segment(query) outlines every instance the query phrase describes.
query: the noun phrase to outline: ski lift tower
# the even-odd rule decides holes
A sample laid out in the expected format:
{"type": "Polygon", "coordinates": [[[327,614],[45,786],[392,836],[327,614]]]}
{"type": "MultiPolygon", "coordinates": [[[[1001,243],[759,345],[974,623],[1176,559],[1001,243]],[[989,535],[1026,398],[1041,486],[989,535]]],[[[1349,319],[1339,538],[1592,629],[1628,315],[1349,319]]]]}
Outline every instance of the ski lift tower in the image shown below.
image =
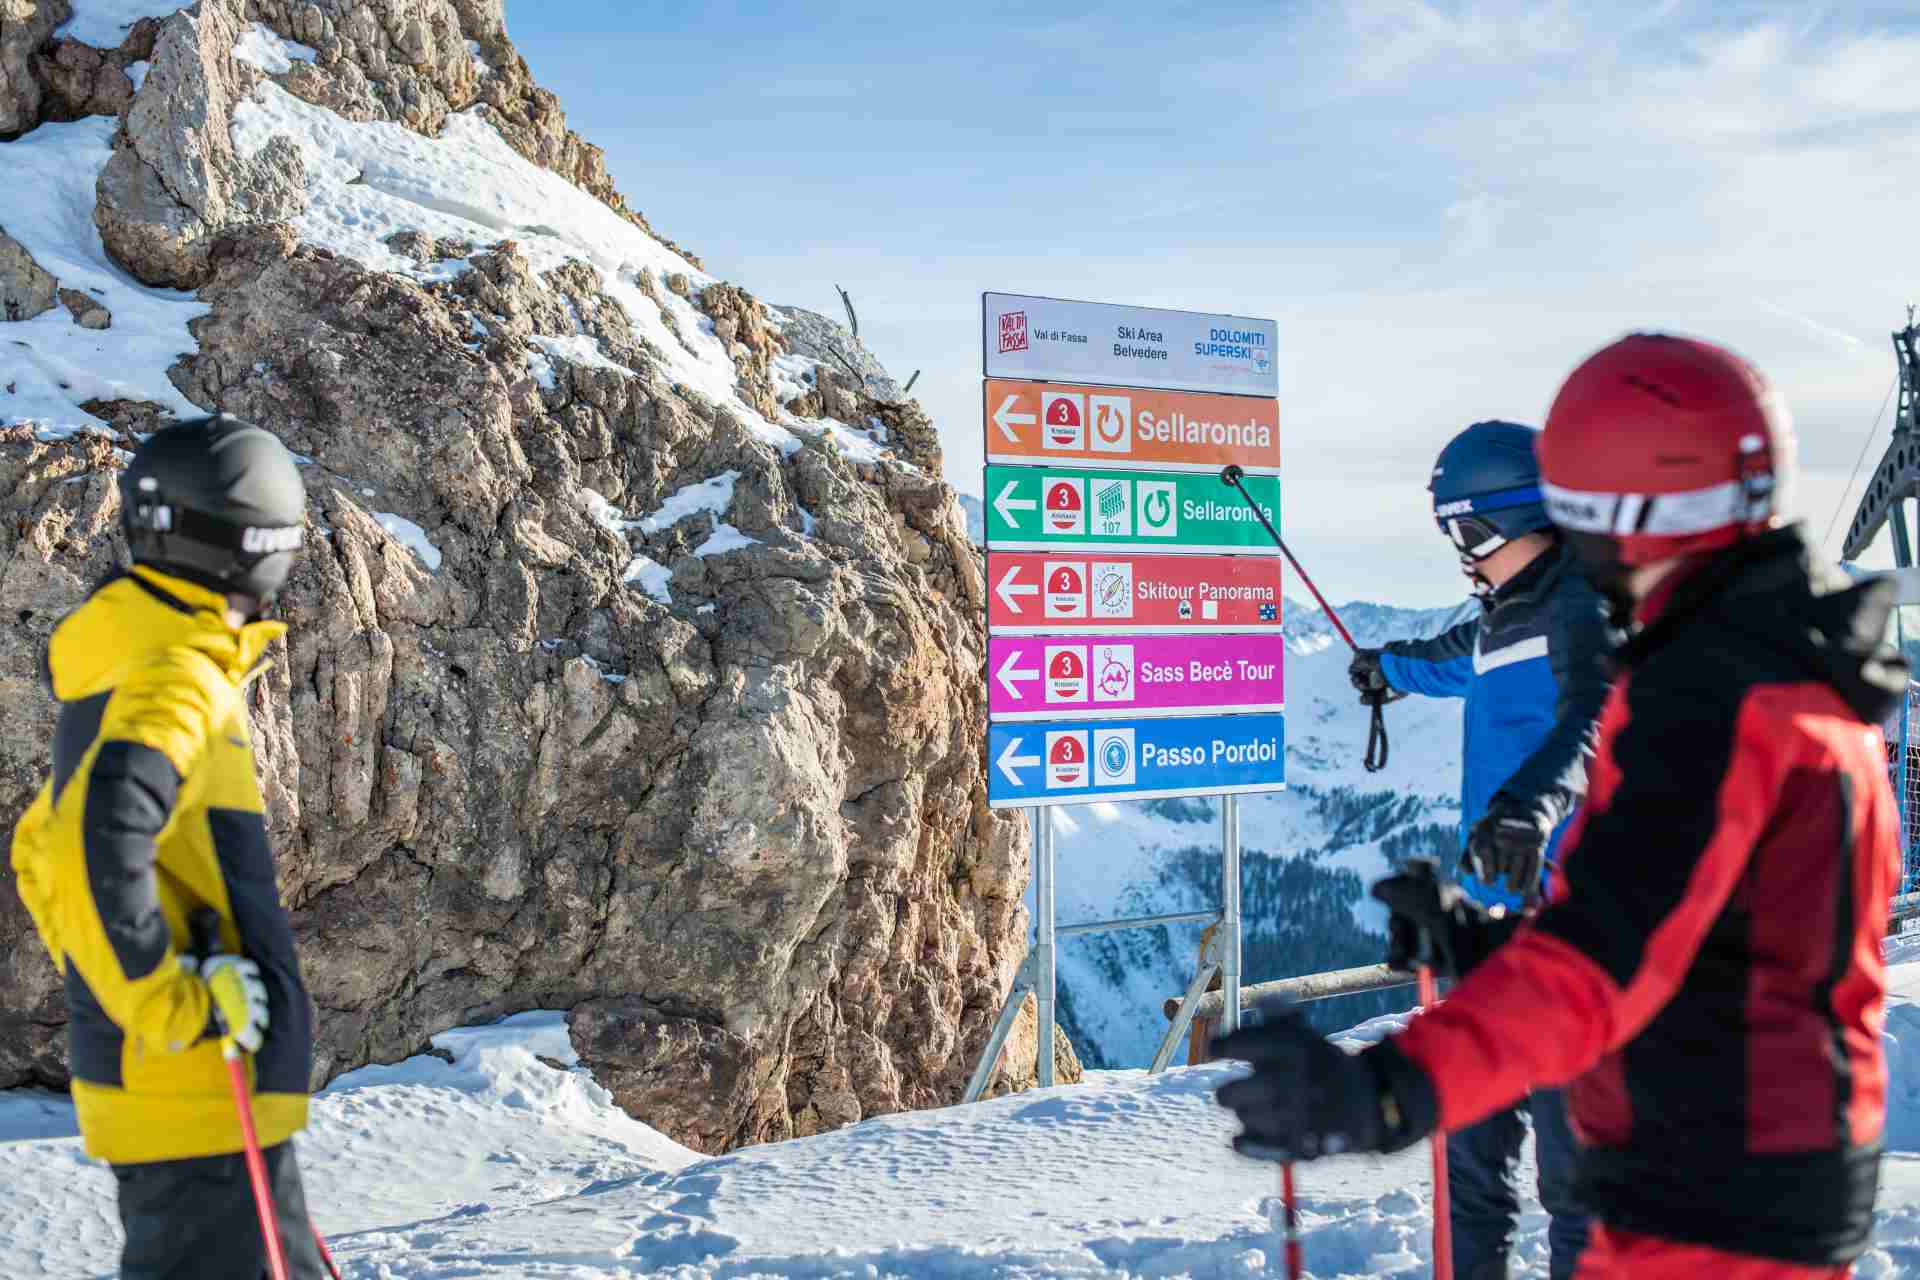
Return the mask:
{"type": "MultiPolygon", "coordinates": [[[[1920,604],[1920,572],[1914,568],[1915,529],[1908,511],[1908,500],[1920,498],[1920,353],[1915,352],[1920,329],[1915,322],[1915,306],[1908,305],[1906,327],[1891,334],[1898,364],[1898,405],[1890,443],[1864,491],[1850,525],[1842,552],[1843,561],[1857,562],[1884,526],[1889,527],[1901,605],[1920,604]]],[[[1899,801],[1903,871],[1898,895],[1894,899],[1892,928],[1898,931],[1906,920],[1920,915],[1920,757],[1912,735],[1916,725],[1916,686],[1909,683],[1907,699],[1884,730],[1888,739],[1890,778],[1899,801]]],[[[1905,639],[1900,610],[1895,610],[1894,638],[1904,649],[1905,639]]]]}
{"type": "Polygon", "coordinates": [[[1920,498],[1920,402],[1920,355],[1916,355],[1916,338],[1920,336],[1914,320],[1915,307],[1909,305],[1907,326],[1891,335],[1899,368],[1898,404],[1891,441],[1864,492],[1850,526],[1841,557],[1849,563],[1858,559],[1884,525],[1890,525],[1894,560],[1899,570],[1914,567],[1914,534],[1906,504],[1909,499],[1920,498]]]}

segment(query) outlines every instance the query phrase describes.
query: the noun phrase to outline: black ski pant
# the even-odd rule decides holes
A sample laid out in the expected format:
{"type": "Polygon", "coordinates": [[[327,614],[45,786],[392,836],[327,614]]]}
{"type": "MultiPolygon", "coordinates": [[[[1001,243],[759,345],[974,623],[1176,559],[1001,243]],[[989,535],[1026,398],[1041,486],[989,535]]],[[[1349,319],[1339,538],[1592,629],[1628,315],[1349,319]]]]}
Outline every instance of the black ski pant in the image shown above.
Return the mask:
{"type": "MultiPolygon", "coordinates": [[[[121,1280],[258,1280],[270,1272],[244,1153],[228,1155],[112,1166],[118,1185],[118,1208],[126,1239],[122,1257],[121,1280]]],[[[293,1143],[288,1141],[263,1151],[291,1280],[323,1280],[325,1274],[310,1224],[293,1143]]]]}
{"type": "Polygon", "coordinates": [[[1526,1124],[1523,1114],[1530,1112],[1536,1142],[1537,1190],[1542,1207],[1549,1213],[1550,1275],[1553,1280],[1570,1280],[1587,1241],[1588,1215],[1572,1194],[1579,1147],[1567,1121],[1563,1093],[1543,1088],[1519,1104],[1447,1137],[1454,1274],[1458,1280],[1505,1280],[1508,1274],[1508,1257],[1520,1210],[1518,1171],[1526,1124]]]}

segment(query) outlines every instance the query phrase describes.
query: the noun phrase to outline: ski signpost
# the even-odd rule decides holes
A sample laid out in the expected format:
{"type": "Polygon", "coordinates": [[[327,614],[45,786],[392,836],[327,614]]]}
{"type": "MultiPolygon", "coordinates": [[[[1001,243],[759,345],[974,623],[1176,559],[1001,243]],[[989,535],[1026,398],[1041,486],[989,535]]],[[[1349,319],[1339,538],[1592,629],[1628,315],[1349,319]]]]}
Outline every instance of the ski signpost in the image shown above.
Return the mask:
{"type": "MultiPolygon", "coordinates": [[[[1248,505],[1219,479],[1219,472],[1111,472],[1081,468],[988,465],[985,471],[987,546],[993,550],[1047,549],[1056,546],[1190,550],[1278,556],[1279,552],[1248,505]]],[[[1278,476],[1247,475],[1244,483],[1271,523],[1279,524],[1278,476]]]]}
{"type": "Polygon", "coordinates": [[[992,808],[1026,808],[1033,825],[1037,938],[968,1087],[967,1099],[980,1097],[1026,991],[1039,1000],[1039,1083],[1053,1083],[1054,972],[1053,806],[1188,796],[1221,796],[1224,898],[1220,910],[1071,925],[1073,933],[1190,922],[1216,924],[1200,973],[1152,1065],[1165,1068],[1210,977],[1222,977],[1228,1030],[1238,1023],[1240,946],[1238,795],[1282,789],[1285,774],[1281,558],[1250,502],[1276,527],[1281,519],[1275,324],[1268,320],[988,292],[983,297],[984,498],[988,572],[988,803],[992,808]],[[1242,469],[1246,499],[1220,479],[1229,464],[1242,469]]]}

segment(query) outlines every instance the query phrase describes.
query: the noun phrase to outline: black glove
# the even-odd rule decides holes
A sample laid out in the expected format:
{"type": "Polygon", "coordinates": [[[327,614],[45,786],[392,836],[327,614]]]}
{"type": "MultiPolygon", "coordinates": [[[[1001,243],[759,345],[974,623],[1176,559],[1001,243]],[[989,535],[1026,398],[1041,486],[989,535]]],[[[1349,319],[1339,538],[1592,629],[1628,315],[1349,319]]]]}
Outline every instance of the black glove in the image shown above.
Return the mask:
{"type": "Polygon", "coordinates": [[[1381,649],[1356,648],[1348,668],[1349,680],[1362,696],[1363,703],[1373,700],[1384,700],[1384,695],[1392,690],[1381,669],[1381,649]]]}
{"type": "Polygon", "coordinates": [[[1458,978],[1472,970],[1516,929],[1519,920],[1493,921],[1481,906],[1465,896],[1458,886],[1441,880],[1431,859],[1410,859],[1400,873],[1374,883],[1370,894],[1389,908],[1387,966],[1398,971],[1411,971],[1423,965],[1431,968],[1437,977],[1458,978]]]}
{"type": "Polygon", "coordinates": [[[1536,809],[1496,793],[1483,817],[1473,826],[1468,838],[1463,862],[1484,884],[1495,885],[1503,882],[1508,890],[1531,898],[1537,896],[1549,842],[1553,832],[1553,823],[1536,809]]]}
{"type": "Polygon", "coordinates": [[[1244,1060],[1254,1067],[1252,1075],[1227,1082],[1216,1091],[1216,1100],[1234,1112],[1243,1129],[1233,1140],[1234,1149],[1249,1157],[1282,1161],[1309,1159],[1342,1152],[1391,1152],[1401,1150],[1432,1131],[1437,1121],[1437,1106],[1428,1077],[1387,1041],[1356,1055],[1349,1055],[1313,1030],[1296,1011],[1282,1009],[1265,1014],[1260,1025],[1245,1027],[1212,1043],[1215,1056],[1244,1060]]]}

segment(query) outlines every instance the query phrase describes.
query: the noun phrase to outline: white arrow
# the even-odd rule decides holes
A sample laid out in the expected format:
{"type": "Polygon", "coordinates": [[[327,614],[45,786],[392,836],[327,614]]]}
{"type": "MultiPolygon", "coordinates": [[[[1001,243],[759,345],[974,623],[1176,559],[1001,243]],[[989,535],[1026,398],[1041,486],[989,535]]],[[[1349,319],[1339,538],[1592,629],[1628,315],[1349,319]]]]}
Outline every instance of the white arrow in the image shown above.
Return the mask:
{"type": "Polygon", "coordinates": [[[1022,700],[1023,696],[1016,682],[1024,682],[1038,680],[1042,674],[1038,668],[1021,668],[1017,664],[1021,655],[1017,647],[996,671],[996,676],[1011,697],[1016,700],[1022,700]]]}
{"type": "Polygon", "coordinates": [[[1035,499],[1015,499],[1011,497],[1019,481],[1009,480],[995,500],[993,505],[1006,523],[1017,531],[1020,527],[1018,520],[1013,512],[1023,510],[1036,510],[1039,504],[1035,499]]]}
{"type": "Polygon", "coordinates": [[[1040,589],[1037,584],[1015,584],[1020,571],[1020,566],[1016,564],[1010,567],[997,586],[996,591],[1012,614],[1018,615],[1022,613],[1017,597],[1025,595],[1039,595],[1040,589]]]}
{"type": "Polygon", "coordinates": [[[1024,786],[1023,780],[1015,770],[1021,767],[1041,765],[1042,761],[1038,755],[1019,756],[1015,753],[1022,739],[1018,736],[1012,736],[995,763],[1004,775],[1016,787],[1024,786]]]}
{"type": "Polygon", "coordinates": [[[1010,443],[1018,444],[1018,437],[1012,428],[1016,425],[1024,425],[1029,426],[1035,423],[1035,414],[1013,413],[1009,411],[1018,403],[1018,396],[1009,394],[992,416],[992,420],[1001,430],[1010,443]]]}

